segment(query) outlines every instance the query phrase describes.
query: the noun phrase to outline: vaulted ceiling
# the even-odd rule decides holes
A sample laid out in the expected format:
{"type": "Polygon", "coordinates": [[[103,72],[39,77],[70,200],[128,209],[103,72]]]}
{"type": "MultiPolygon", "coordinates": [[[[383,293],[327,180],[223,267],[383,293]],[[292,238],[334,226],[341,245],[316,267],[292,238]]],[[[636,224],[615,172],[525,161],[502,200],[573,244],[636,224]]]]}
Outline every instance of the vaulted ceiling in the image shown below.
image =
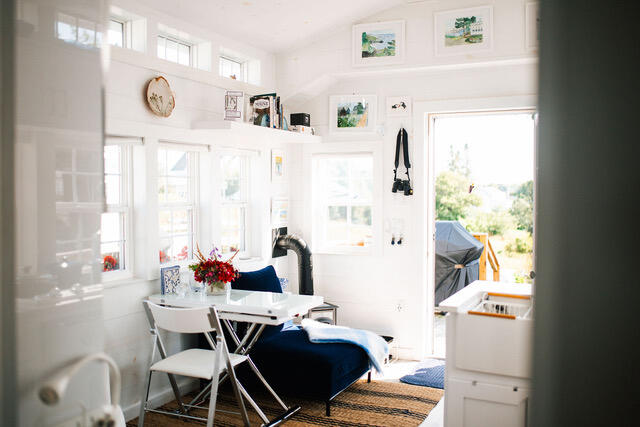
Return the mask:
{"type": "Polygon", "coordinates": [[[309,41],[322,37],[322,34],[340,26],[347,25],[381,11],[406,2],[408,0],[163,0],[146,0],[148,4],[159,10],[200,26],[275,53],[294,47],[298,47],[309,41]]]}

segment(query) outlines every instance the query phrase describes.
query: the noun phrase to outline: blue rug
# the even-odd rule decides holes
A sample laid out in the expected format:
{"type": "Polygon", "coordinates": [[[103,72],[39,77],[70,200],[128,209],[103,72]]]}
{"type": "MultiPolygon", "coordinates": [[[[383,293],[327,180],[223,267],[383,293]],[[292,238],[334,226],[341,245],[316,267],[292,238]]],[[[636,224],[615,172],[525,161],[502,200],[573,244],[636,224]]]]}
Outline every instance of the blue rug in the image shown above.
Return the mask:
{"type": "Polygon", "coordinates": [[[413,373],[404,376],[400,378],[400,381],[409,384],[429,387],[433,388],[444,389],[444,377],[445,367],[444,362],[437,360],[429,360],[419,363],[413,373]]]}

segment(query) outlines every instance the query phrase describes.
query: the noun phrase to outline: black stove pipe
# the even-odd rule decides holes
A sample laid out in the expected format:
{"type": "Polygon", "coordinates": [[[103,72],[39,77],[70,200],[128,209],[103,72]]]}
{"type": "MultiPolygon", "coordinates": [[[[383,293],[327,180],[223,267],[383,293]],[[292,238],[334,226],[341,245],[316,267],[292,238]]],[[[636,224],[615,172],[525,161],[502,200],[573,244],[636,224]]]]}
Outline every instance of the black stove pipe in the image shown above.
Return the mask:
{"type": "Polygon", "coordinates": [[[294,234],[290,235],[279,236],[276,241],[276,247],[287,250],[292,250],[297,254],[298,260],[299,293],[303,295],[314,295],[313,284],[312,255],[307,243],[299,236],[294,234]]]}

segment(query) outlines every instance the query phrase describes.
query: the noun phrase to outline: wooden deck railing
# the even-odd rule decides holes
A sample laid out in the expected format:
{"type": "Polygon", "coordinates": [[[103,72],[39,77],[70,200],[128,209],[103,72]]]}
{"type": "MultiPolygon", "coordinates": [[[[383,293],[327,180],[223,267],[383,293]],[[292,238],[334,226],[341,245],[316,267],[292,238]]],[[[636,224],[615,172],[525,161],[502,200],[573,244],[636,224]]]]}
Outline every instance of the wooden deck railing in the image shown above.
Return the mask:
{"type": "Polygon", "coordinates": [[[472,233],[474,237],[484,245],[484,249],[479,260],[479,280],[487,280],[487,259],[493,272],[493,281],[500,281],[500,265],[493,249],[487,233],[472,233]]]}

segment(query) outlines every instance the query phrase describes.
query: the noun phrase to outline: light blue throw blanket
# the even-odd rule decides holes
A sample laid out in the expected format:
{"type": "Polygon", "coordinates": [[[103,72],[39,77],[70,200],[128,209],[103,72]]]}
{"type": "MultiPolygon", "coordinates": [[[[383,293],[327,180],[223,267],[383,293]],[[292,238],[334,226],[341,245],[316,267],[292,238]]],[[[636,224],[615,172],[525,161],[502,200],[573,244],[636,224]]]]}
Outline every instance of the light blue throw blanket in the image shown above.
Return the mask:
{"type": "Polygon", "coordinates": [[[370,359],[371,363],[378,373],[382,373],[382,365],[389,352],[387,343],[382,337],[372,332],[365,330],[354,329],[346,327],[330,325],[318,322],[311,319],[302,319],[302,327],[307,333],[310,341],[314,343],[347,343],[356,345],[362,348],[366,352],[370,359]]]}

